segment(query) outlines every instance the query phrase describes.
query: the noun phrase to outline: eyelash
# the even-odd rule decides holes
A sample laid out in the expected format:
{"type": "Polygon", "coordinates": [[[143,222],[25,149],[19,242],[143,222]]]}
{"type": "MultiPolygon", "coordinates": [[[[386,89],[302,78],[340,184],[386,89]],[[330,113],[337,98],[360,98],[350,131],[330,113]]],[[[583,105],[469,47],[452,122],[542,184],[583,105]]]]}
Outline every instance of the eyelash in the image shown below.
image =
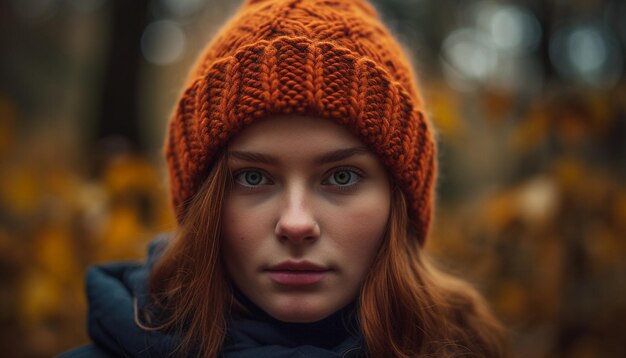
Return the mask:
{"type": "MultiPolygon", "coordinates": [[[[359,169],[352,167],[339,167],[333,169],[329,171],[322,182],[322,186],[323,185],[333,186],[336,190],[351,190],[355,188],[361,181],[365,176],[364,172],[359,169]],[[341,171],[346,171],[352,173],[357,176],[356,182],[352,184],[342,185],[329,184],[329,178],[336,173],[341,171]]],[[[267,173],[260,169],[242,169],[233,173],[233,178],[235,183],[241,187],[247,190],[258,190],[259,187],[273,184],[273,181],[269,177],[267,173]],[[249,173],[250,172],[258,172],[269,183],[255,185],[251,185],[243,184],[238,178],[243,174],[249,173]]]]}

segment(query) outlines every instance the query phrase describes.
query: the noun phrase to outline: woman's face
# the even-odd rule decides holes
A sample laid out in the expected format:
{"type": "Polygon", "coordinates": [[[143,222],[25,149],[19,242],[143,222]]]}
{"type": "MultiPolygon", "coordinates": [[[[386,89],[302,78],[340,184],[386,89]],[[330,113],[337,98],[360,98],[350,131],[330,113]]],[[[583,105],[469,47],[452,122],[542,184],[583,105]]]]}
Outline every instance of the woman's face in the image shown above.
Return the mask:
{"type": "Polygon", "coordinates": [[[233,139],[228,147],[228,163],[234,179],[234,184],[224,203],[222,231],[223,253],[227,270],[235,285],[253,302],[274,318],[288,322],[315,322],[328,316],[350,303],[356,296],[384,236],[390,209],[390,189],[386,172],[375,155],[343,127],[325,119],[294,116],[282,116],[265,119],[247,128],[233,139]]]}

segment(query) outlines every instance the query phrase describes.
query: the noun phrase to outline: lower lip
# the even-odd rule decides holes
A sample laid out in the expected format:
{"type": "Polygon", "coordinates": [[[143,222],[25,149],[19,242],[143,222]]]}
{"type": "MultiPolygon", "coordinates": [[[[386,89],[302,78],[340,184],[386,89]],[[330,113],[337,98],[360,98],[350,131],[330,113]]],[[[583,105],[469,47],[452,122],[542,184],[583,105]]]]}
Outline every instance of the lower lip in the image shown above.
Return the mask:
{"type": "Polygon", "coordinates": [[[320,282],[329,271],[269,271],[268,273],[271,279],[275,282],[279,284],[291,286],[305,286],[314,284],[320,282]]]}

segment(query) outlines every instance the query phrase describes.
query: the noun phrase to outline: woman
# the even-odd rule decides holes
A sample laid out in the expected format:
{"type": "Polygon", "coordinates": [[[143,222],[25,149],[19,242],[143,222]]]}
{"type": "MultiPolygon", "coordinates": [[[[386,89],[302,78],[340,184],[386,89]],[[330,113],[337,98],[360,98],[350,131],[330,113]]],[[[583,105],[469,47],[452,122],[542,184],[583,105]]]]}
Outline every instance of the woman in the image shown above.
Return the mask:
{"type": "Polygon", "coordinates": [[[416,80],[406,56],[366,0],[248,0],[205,50],[193,70],[168,128],[166,151],[173,205],[179,224],[176,234],[159,238],[151,244],[148,262],[143,265],[114,264],[97,267],[89,271],[87,285],[90,304],[89,329],[94,344],[67,355],[139,356],[318,357],[504,357],[504,333],[475,289],[431,267],[423,252],[433,212],[436,169],[435,142],[431,125],[425,116],[416,80]]]}

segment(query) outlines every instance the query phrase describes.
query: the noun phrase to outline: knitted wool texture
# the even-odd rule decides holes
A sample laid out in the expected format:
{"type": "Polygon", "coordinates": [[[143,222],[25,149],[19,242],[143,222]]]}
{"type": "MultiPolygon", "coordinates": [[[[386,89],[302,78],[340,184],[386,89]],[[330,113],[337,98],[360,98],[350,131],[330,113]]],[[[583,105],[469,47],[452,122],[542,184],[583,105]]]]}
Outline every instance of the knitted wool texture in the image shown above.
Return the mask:
{"type": "Polygon", "coordinates": [[[436,175],[435,143],[431,126],[425,115],[415,76],[402,49],[380,20],[375,9],[364,0],[247,0],[205,49],[193,69],[178,105],[170,121],[165,150],[169,170],[172,201],[179,223],[184,218],[189,202],[206,178],[216,156],[232,137],[246,126],[269,115],[296,114],[326,118],[345,126],[376,154],[407,198],[409,215],[420,244],[424,243],[428,233],[434,204],[434,183],[436,175]]]}

